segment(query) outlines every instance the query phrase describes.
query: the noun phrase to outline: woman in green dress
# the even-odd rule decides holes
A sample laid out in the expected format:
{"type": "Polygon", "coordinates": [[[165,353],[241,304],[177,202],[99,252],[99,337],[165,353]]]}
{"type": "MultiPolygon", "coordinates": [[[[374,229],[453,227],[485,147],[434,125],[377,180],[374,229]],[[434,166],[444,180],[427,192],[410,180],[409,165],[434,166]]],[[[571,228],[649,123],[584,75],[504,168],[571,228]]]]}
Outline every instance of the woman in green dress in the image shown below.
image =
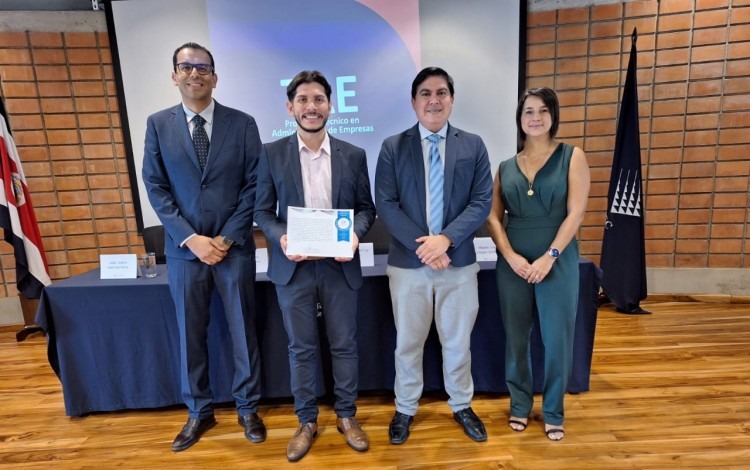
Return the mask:
{"type": "Polygon", "coordinates": [[[515,115],[522,149],[516,156],[501,163],[494,182],[493,204],[488,220],[488,228],[499,252],[496,273],[503,324],[506,334],[505,374],[511,400],[510,427],[517,432],[526,429],[533,404],[533,384],[530,356],[530,335],[535,307],[538,311],[541,335],[545,351],[543,397],[543,412],[546,436],[555,442],[563,438],[564,397],[571,371],[574,330],[579,287],[578,248],[575,236],[584,218],[590,183],[590,175],[584,152],[580,148],[559,142],[555,138],[559,123],[559,105],[555,92],[548,88],[537,88],[526,91],[520,99],[515,115]],[[507,211],[507,225],[502,224],[507,211]]]}

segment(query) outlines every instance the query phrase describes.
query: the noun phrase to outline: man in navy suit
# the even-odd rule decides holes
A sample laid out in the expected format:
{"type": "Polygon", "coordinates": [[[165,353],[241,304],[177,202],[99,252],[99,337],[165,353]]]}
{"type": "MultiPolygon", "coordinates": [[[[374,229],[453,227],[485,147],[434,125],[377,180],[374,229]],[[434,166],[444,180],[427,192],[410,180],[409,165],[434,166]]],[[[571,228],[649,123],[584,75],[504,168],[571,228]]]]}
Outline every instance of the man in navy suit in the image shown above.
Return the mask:
{"type": "Polygon", "coordinates": [[[167,266],[170,290],[175,303],[180,340],[182,396],[189,410],[187,423],[174,440],[172,450],[181,451],[195,444],[203,433],[215,425],[208,370],[207,329],[210,317],[209,308],[213,290],[217,291],[222,299],[232,343],[234,370],[232,393],[236,401],[239,424],[244,427],[246,438],[252,442],[262,442],[266,437],[266,429],[257,411],[260,394],[260,365],[254,311],[255,249],[252,231],[256,184],[256,169],[261,147],[258,129],[253,118],[245,113],[221,105],[213,100],[212,92],[217,82],[213,57],[207,49],[195,43],[186,43],[174,52],[172,79],[182,95],[182,103],[154,114],[148,118],[143,169],[143,177],[150,201],[165,228],[167,266]]]}
{"type": "Polygon", "coordinates": [[[384,140],[377,164],[375,181],[376,201],[380,218],[392,234],[387,267],[397,338],[395,357],[395,378],[396,412],[389,428],[391,444],[403,444],[409,436],[409,427],[417,410],[423,387],[423,347],[434,317],[442,348],[444,384],[455,421],[462,425],[466,435],[477,442],[488,438],[484,425],[471,408],[473,389],[471,370],[470,338],[478,310],[477,274],[479,270],[473,244],[474,234],[489,214],[492,196],[492,180],[487,151],[480,137],[455,128],[448,123],[454,100],[454,81],[442,68],[430,67],[419,72],[411,85],[411,103],[419,122],[414,127],[384,140]]]}
{"type": "Polygon", "coordinates": [[[331,108],[331,86],[322,74],[316,71],[302,71],[287,86],[287,111],[297,122],[297,133],[265,145],[259,162],[256,219],[271,244],[268,276],[275,285],[286,331],[288,335],[291,384],[299,426],[286,448],[288,461],[298,461],[308,452],[317,433],[316,372],[316,350],[320,348],[317,321],[317,305],[321,304],[331,353],[338,432],[342,432],[348,445],[359,452],[369,448],[368,438],[355,418],[358,377],[358,359],[356,337],[357,292],[363,283],[357,244],[370,228],[375,216],[364,150],[330,136],[325,127],[331,108]],[[352,257],[316,258],[287,253],[287,230],[288,210],[289,206],[322,209],[354,209],[353,224],[352,257]]]}

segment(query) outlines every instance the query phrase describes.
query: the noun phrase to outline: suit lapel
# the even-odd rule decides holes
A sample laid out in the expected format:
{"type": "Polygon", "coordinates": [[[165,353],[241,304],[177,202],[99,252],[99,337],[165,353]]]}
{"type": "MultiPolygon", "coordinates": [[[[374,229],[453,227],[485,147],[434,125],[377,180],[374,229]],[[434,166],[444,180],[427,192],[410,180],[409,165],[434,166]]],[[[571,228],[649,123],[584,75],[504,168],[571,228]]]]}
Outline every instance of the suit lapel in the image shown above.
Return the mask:
{"type": "Polygon", "coordinates": [[[207,173],[211,168],[217,164],[216,161],[221,152],[221,148],[223,145],[230,126],[230,119],[227,112],[227,109],[215,101],[214,114],[210,142],[208,159],[204,173],[207,173]]]}
{"type": "Polygon", "coordinates": [[[172,109],[171,122],[175,131],[175,135],[179,136],[179,140],[189,158],[198,171],[201,172],[199,161],[192,140],[187,122],[187,118],[181,103],[172,109]]]}
{"type": "Polygon", "coordinates": [[[444,214],[447,214],[448,203],[451,199],[456,162],[458,157],[457,151],[458,147],[458,130],[449,125],[446,135],[445,157],[444,174],[444,214]]]}
{"type": "Polygon", "coordinates": [[[331,200],[333,208],[339,207],[338,201],[342,169],[344,162],[344,157],[341,151],[338,140],[329,136],[331,151],[331,188],[332,198],[331,200]]]}
{"type": "Polygon", "coordinates": [[[419,206],[422,213],[422,220],[427,221],[426,206],[426,190],[424,160],[424,156],[422,146],[418,124],[407,132],[410,152],[411,162],[414,174],[416,175],[417,193],[419,201],[419,206]]]}
{"type": "Polygon", "coordinates": [[[289,168],[292,174],[297,192],[299,204],[300,207],[304,207],[304,191],[301,170],[299,144],[297,135],[296,133],[288,138],[288,149],[287,156],[289,168]]]}

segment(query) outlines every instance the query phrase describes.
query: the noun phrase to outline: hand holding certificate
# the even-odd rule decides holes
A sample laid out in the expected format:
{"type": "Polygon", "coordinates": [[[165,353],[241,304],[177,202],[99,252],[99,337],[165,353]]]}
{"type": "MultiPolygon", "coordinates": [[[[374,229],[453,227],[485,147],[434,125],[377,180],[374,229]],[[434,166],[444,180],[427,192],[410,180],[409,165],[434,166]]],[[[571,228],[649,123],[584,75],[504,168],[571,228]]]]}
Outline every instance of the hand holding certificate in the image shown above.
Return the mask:
{"type": "Polygon", "coordinates": [[[353,254],[352,246],[353,234],[353,210],[325,209],[319,209],[289,206],[287,217],[287,241],[286,254],[317,257],[352,258],[353,254]]]}

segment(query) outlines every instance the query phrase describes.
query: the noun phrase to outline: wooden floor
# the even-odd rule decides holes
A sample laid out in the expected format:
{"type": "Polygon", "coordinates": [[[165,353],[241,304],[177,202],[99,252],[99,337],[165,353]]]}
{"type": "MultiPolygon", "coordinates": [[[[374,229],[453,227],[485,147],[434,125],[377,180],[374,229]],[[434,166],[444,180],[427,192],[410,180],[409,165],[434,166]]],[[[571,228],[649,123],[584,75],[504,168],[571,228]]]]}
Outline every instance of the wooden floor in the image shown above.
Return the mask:
{"type": "Polygon", "coordinates": [[[566,397],[566,436],[562,442],[548,442],[543,432],[539,404],[535,406],[533,422],[523,434],[511,431],[507,425],[509,401],[506,395],[478,395],[472,406],[488,427],[489,440],[481,444],[466,439],[440,395],[424,398],[407,444],[392,447],[387,440],[387,428],[393,412],[392,396],[367,396],[360,398],[358,416],[371,440],[371,450],[360,454],[347,447],[335,427],[335,418],[330,406],[322,406],[319,422],[322,431],[309,454],[297,464],[287,463],[284,450],[296,424],[290,403],[263,405],[260,412],[270,430],[267,442],[253,445],[246,441],[231,408],[217,410],[218,426],[208,432],[197,445],[182,453],[172,453],[169,445],[187,418],[184,408],[94,414],[84,418],[65,417],[61,387],[46,361],[46,344],[43,336],[35,336],[16,344],[13,328],[0,330],[0,466],[17,469],[34,468],[136,468],[140,469],[205,468],[317,468],[331,470],[335,467],[413,469],[421,468],[588,469],[646,469],[683,468],[750,469],[750,304],[658,302],[642,304],[654,314],[646,316],[619,315],[603,308],[599,312],[590,392],[566,397]]]}

